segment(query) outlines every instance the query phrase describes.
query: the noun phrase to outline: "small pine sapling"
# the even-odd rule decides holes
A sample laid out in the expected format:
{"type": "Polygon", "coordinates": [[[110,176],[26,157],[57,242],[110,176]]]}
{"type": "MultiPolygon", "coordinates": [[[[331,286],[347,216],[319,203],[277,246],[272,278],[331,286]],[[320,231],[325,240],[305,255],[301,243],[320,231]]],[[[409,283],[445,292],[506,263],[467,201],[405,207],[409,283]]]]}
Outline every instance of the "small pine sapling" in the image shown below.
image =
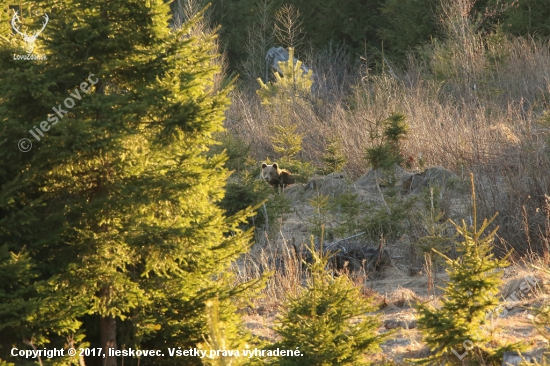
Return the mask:
{"type": "Polygon", "coordinates": [[[390,215],[391,211],[380,188],[378,173],[378,169],[388,170],[399,164],[403,161],[400,149],[400,142],[405,139],[408,132],[408,126],[405,122],[405,116],[400,113],[395,113],[381,122],[376,122],[369,133],[373,146],[366,149],[365,158],[374,171],[376,186],[388,215],[390,215]],[[380,126],[384,130],[380,134],[380,126]]]}
{"type": "Polygon", "coordinates": [[[257,80],[261,87],[256,91],[261,100],[262,104],[269,106],[275,111],[280,110],[288,110],[287,107],[296,103],[300,104],[311,97],[311,90],[313,83],[313,76],[312,69],[305,73],[302,69],[302,63],[299,59],[294,63],[294,49],[290,46],[288,61],[279,61],[279,67],[283,74],[283,76],[277,72],[274,73],[275,81],[273,82],[264,83],[259,77],[257,80]]]}
{"type": "Polygon", "coordinates": [[[391,157],[395,163],[399,164],[403,163],[403,156],[401,150],[400,143],[405,139],[407,135],[409,130],[409,125],[405,122],[406,116],[400,113],[394,113],[384,121],[384,130],[383,135],[385,139],[387,144],[391,147],[391,157]]]}
{"type": "Polygon", "coordinates": [[[335,172],[341,172],[347,163],[347,159],[344,153],[343,153],[341,141],[340,139],[333,137],[329,139],[327,147],[327,152],[322,158],[325,164],[325,168],[322,170],[322,174],[329,174],[335,172]]]}
{"type": "Polygon", "coordinates": [[[313,175],[314,169],[311,163],[299,160],[296,156],[302,149],[302,135],[296,132],[298,124],[282,123],[282,124],[271,127],[272,133],[270,138],[273,148],[280,156],[279,162],[285,169],[290,171],[295,182],[300,183],[306,183],[311,177],[313,175]]]}
{"type": "Polygon", "coordinates": [[[422,364],[438,364],[463,365],[465,361],[475,365],[496,365],[504,351],[521,348],[518,344],[495,348],[487,348],[486,343],[492,340],[490,335],[482,329],[488,323],[487,316],[497,308],[499,303],[498,298],[499,288],[503,282],[501,269],[507,266],[507,259],[495,259],[492,250],[492,244],[498,227],[485,236],[484,232],[495,218],[496,214],[489,220],[485,219],[479,229],[477,225],[475,191],[473,175],[471,174],[473,219],[472,227],[468,228],[465,222],[460,226],[450,221],[464,241],[456,243],[461,257],[454,260],[434,249],[434,251],[444,258],[449,267],[447,271],[449,278],[442,300],[442,307],[437,309],[426,303],[419,303],[416,307],[419,314],[418,325],[432,353],[429,357],[411,361],[422,364]]]}
{"type": "Polygon", "coordinates": [[[296,124],[282,124],[271,127],[272,133],[270,138],[274,151],[281,156],[281,163],[293,161],[295,157],[302,149],[302,135],[296,132],[298,125],[296,124]]]}
{"type": "Polygon", "coordinates": [[[297,132],[299,125],[294,122],[292,111],[295,106],[302,105],[307,100],[311,99],[311,88],[313,84],[313,75],[311,70],[306,73],[301,68],[301,61],[294,62],[294,51],[292,46],[289,50],[289,59],[285,61],[280,61],[279,65],[282,75],[278,72],[274,73],[275,81],[266,83],[259,79],[260,88],[257,92],[263,105],[267,107],[267,111],[272,114],[273,120],[281,121],[280,123],[271,127],[271,141],[274,151],[280,155],[280,161],[286,169],[292,172],[296,182],[305,182],[310,178],[314,171],[310,163],[297,160],[296,156],[302,149],[302,135],[297,132]]]}
{"type": "Polygon", "coordinates": [[[303,356],[289,357],[284,357],[274,360],[273,364],[284,366],[317,366],[336,365],[341,366],[366,365],[364,354],[379,349],[380,343],[387,339],[389,333],[377,334],[377,330],[381,325],[375,316],[367,314],[375,310],[370,301],[362,296],[360,290],[345,273],[336,278],[327,269],[327,264],[330,258],[321,249],[316,252],[312,236],[310,250],[313,261],[308,266],[311,272],[306,289],[302,294],[289,301],[278,325],[274,328],[282,339],[272,347],[282,349],[299,349],[303,356]]]}

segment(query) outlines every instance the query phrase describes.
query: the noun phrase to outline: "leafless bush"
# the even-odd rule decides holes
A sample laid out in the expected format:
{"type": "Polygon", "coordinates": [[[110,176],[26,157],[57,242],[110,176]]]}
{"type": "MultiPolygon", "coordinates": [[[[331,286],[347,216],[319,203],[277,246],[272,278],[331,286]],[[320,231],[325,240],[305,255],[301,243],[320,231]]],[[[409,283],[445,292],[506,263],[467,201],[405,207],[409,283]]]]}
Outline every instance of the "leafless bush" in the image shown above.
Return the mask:
{"type": "MultiPolygon", "coordinates": [[[[302,292],[309,279],[311,274],[307,267],[306,262],[311,263],[312,257],[305,243],[296,243],[287,241],[281,232],[276,242],[270,241],[267,235],[259,230],[256,239],[256,245],[251,252],[243,256],[238,263],[233,264],[233,271],[236,275],[236,282],[247,282],[259,278],[264,274],[270,272],[272,273],[261,295],[256,301],[255,307],[261,307],[269,311],[278,311],[281,305],[285,303],[289,298],[296,297],[302,292]]],[[[369,275],[365,259],[356,268],[347,261],[341,261],[333,256],[329,264],[335,276],[347,275],[366,297],[372,294],[366,286],[369,275]]]]}
{"type": "Polygon", "coordinates": [[[348,53],[346,53],[344,44],[331,44],[321,51],[315,51],[311,50],[306,57],[306,62],[315,72],[315,85],[314,94],[323,101],[323,116],[328,115],[333,106],[332,103],[336,103],[340,102],[348,96],[359,78],[359,73],[360,69],[358,63],[354,62],[348,53]]]}
{"type": "Polygon", "coordinates": [[[247,30],[247,39],[245,44],[245,48],[247,56],[245,60],[239,65],[239,70],[243,78],[246,88],[257,87],[256,79],[260,78],[267,83],[269,71],[265,59],[267,50],[274,45],[274,35],[272,11],[272,0],[257,0],[256,5],[258,9],[258,13],[254,22],[247,30]]]}
{"type": "Polygon", "coordinates": [[[286,301],[289,296],[297,296],[302,290],[304,284],[309,275],[302,263],[302,259],[295,250],[294,246],[283,239],[275,245],[275,243],[271,243],[267,236],[259,232],[256,238],[256,247],[249,253],[243,256],[239,262],[233,265],[233,271],[236,275],[237,282],[245,282],[259,278],[265,273],[272,272],[266,287],[263,291],[263,296],[257,300],[259,305],[272,310],[277,310],[286,301]]]}

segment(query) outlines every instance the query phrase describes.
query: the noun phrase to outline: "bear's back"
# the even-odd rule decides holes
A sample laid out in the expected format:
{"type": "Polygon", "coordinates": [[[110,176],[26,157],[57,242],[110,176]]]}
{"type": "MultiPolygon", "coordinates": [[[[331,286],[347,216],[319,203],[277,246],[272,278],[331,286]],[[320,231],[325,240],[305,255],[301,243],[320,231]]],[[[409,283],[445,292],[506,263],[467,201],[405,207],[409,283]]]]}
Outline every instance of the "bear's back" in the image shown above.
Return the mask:
{"type": "Polygon", "coordinates": [[[295,182],[294,178],[290,172],[284,169],[280,171],[279,176],[279,181],[282,186],[285,187],[288,185],[292,184],[295,182]]]}

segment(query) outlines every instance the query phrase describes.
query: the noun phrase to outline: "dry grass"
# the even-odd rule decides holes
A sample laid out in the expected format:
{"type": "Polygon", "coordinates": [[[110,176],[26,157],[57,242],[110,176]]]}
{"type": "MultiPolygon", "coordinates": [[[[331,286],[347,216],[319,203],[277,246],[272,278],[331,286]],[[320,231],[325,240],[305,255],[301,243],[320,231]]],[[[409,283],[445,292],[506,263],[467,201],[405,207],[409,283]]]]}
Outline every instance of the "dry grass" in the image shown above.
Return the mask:
{"type": "MultiPolygon", "coordinates": [[[[500,232],[502,251],[507,244],[523,254],[530,250],[542,254],[548,247],[544,222],[545,195],[550,187],[548,143],[548,129],[537,122],[550,106],[550,44],[527,39],[481,38],[476,36],[467,41],[469,46],[434,44],[424,56],[411,57],[406,68],[375,75],[359,64],[352,73],[352,65],[342,57],[330,56],[337,59],[338,72],[324,60],[311,62],[321,68],[317,72],[320,85],[309,101],[292,104],[285,112],[270,110],[261,105],[258,97],[251,90],[236,90],[233,94],[233,104],[227,115],[226,127],[251,145],[254,158],[260,161],[277,159],[270,142],[271,126],[280,124],[284,117],[299,125],[298,132],[304,135],[301,158],[320,166],[330,136],[340,136],[348,163],[346,170],[353,179],[366,172],[365,149],[374,143],[368,134],[376,123],[396,111],[407,115],[410,131],[403,147],[404,154],[425,162],[426,166],[442,166],[464,177],[471,171],[476,174],[482,214],[490,217],[495,211],[500,213],[496,223],[501,226],[500,232]]],[[[330,57],[323,53],[317,57],[330,57]]]]}
{"type": "MultiPolygon", "coordinates": [[[[513,307],[505,317],[492,319],[491,326],[494,338],[502,344],[507,343],[523,342],[533,349],[548,348],[548,340],[538,333],[533,323],[533,313],[528,309],[550,300],[550,277],[542,272],[534,270],[524,261],[506,269],[504,274],[505,284],[502,291],[503,296],[509,292],[517,290],[519,283],[529,276],[537,278],[541,285],[526,297],[518,301],[508,301],[513,307]]],[[[381,321],[400,322],[407,324],[414,324],[417,314],[413,307],[415,301],[431,301],[436,307],[440,300],[438,296],[434,299],[428,291],[429,278],[426,274],[411,278],[395,268],[388,268],[383,279],[368,282],[364,277],[356,284],[363,287],[365,295],[373,296],[379,309],[376,313],[381,321]]],[[[255,259],[261,258],[261,265],[274,272],[263,298],[257,301],[253,310],[244,316],[245,325],[254,334],[270,341],[275,341],[278,337],[272,328],[277,320],[277,315],[288,296],[298,294],[301,290],[302,280],[308,275],[299,267],[281,266],[279,262],[273,262],[273,255],[268,248],[258,249],[255,259]]],[[[404,359],[423,357],[427,356],[427,351],[422,340],[422,333],[417,329],[415,324],[409,329],[399,327],[389,340],[382,345],[382,351],[369,357],[369,361],[390,361],[397,365],[405,365],[404,359]]],[[[448,277],[439,272],[435,286],[443,286],[448,277]]],[[[249,270],[249,275],[259,274],[258,270],[249,270]]],[[[247,266],[260,267],[256,264],[247,262],[247,266]]],[[[441,289],[437,289],[437,295],[441,295],[441,289]]],[[[382,328],[378,331],[384,333],[386,329],[382,328]]]]}
{"type": "MultiPolygon", "coordinates": [[[[427,166],[442,166],[463,177],[473,171],[476,177],[479,217],[489,217],[499,211],[495,224],[500,226],[496,248],[498,255],[515,249],[511,257],[513,265],[505,275],[507,283],[517,282],[535,264],[542,268],[550,267],[550,155],[548,147],[550,119],[544,112],[550,111],[550,44],[528,39],[511,39],[500,35],[480,36],[468,19],[460,19],[462,28],[448,29],[448,41],[431,45],[415,56],[410,56],[406,66],[399,68],[388,65],[384,72],[373,73],[364,63],[354,63],[337,48],[313,55],[305,62],[315,70],[317,85],[310,99],[289,105],[286,111],[270,110],[262,106],[254,90],[243,88],[232,91],[233,104],[227,113],[226,128],[249,144],[256,161],[278,160],[270,142],[271,127],[289,120],[298,124],[298,132],[303,135],[303,150],[298,157],[320,167],[329,137],[340,137],[347,160],[346,173],[354,180],[369,170],[364,159],[365,150],[375,143],[369,134],[378,122],[397,112],[405,113],[410,129],[402,152],[427,166]]],[[[297,247],[300,243],[288,243],[293,233],[279,234],[270,239],[262,234],[257,239],[257,245],[234,268],[239,281],[255,278],[268,271],[273,273],[249,320],[260,324],[259,315],[264,321],[261,333],[268,338],[275,336],[268,330],[286,299],[300,293],[308,277],[297,247]]],[[[366,296],[375,296],[383,319],[409,319],[415,316],[410,304],[416,299],[436,302],[446,275],[435,272],[435,280],[425,274],[411,278],[401,268],[390,268],[374,282],[365,271],[350,274],[366,296]]],[[[549,346],[541,337],[537,336],[526,312],[517,311],[499,322],[496,334],[503,340],[513,342],[526,340],[533,346],[549,346]]],[[[392,359],[398,365],[404,358],[420,356],[424,351],[418,329],[402,330],[383,347],[385,351],[375,357],[380,361],[392,359]]],[[[521,306],[532,306],[548,300],[548,294],[539,293],[521,306]]],[[[454,9],[447,9],[449,18],[455,16],[454,9]]]]}
{"type": "MultiPolygon", "coordinates": [[[[548,107],[550,92],[550,52],[547,45],[530,40],[514,40],[507,43],[506,59],[495,65],[486,65],[471,82],[452,75],[440,75],[433,68],[454,67],[443,60],[418,60],[411,60],[409,67],[401,74],[359,75],[354,86],[346,85],[349,93],[343,94],[338,87],[338,93],[318,92],[314,103],[289,105],[290,119],[299,124],[301,133],[305,134],[303,158],[319,162],[324,151],[327,138],[334,133],[343,139],[346,154],[350,162],[348,169],[357,176],[365,171],[363,153],[371,142],[368,133],[370,125],[396,111],[406,113],[411,129],[404,151],[415,157],[422,155],[428,165],[441,165],[452,169],[483,163],[518,165],[520,147],[528,143],[539,149],[545,147],[540,135],[541,128],[535,123],[543,110],[548,107]]],[[[233,95],[233,104],[228,114],[227,127],[250,143],[259,161],[268,156],[276,159],[269,143],[270,126],[281,122],[281,112],[265,109],[252,91],[236,91],[233,95]]],[[[480,57],[487,57],[486,51],[480,49],[480,57]]]]}
{"type": "Polygon", "coordinates": [[[250,280],[259,278],[265,273],[271,272],[267,285],[262,293],[262,297],[258,299],[253,311],[263,313],[270,312],[268,313],[278,312],[287,299],[299,295],[303,288],[305,282],[309,276],[300,256],[296,254],[295,248],[283,238],[278,243],[278,245],[272,245],[267,235],[263,232],[257,235],[256,244],[252,251],[243,256],[239,262],[234,265],[234,270],[237,282],[245,282],[250,280]]]}

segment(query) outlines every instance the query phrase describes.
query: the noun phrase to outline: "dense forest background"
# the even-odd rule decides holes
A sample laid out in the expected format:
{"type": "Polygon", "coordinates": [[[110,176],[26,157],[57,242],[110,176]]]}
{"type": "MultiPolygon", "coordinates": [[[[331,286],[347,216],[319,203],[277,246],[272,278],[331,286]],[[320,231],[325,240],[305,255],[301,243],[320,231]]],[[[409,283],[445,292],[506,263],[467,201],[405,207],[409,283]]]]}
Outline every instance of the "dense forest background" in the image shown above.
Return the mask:
{"type": "MultiPolygon", "coordinates": [[[[364,57],[374,63],[380,63],[383,55],[392,61],[404,64],[408,51],[422,52],[423,46],[438,39],[443,39],[445,35],[440,16],[441,10],[441,2],[436,0],[405,0],[319,1],[247,0],[241,1],[215,0],[211,2],[210,17],[212,24],[222,26],[219,33],[223,49],[227,54],[231,70],[238,71],[255,52],[249,52],[256,47],[288,46],[273,36],[277,13],[285,4],[293,6],[298,15],[294,31],[299,42],[297,56],[301,59],[307,58],[308,52],[342,44],[348,53],[355,58],[364,57]]],[[[479,22],[480,30],[488,34],[496,31],[515,36],[532,36],[542,38],[550,36],[550,8],[545,0],[481,0],[475,2],[471,9],[465,9],[479,22]]]]}

